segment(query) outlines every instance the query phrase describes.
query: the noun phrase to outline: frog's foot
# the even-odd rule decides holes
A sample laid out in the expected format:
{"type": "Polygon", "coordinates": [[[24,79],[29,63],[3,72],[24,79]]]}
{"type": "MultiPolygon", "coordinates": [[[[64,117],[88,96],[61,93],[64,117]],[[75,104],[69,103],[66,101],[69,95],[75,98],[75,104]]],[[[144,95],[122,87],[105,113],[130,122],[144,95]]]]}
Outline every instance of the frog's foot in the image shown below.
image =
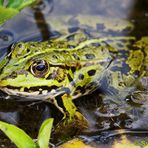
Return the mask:
{"type": "Polygon", "coordinates": [[[61,139],[62,141],[64,137],[64,139],[70,139],[68,138],[72,137],[77,134],[82,132],[82,130],[85,130],[88,126],[87,121],[84,117],[83,115],[78,112],[77,112],[74,114],[76,115],[70,118],[70,116],[66,116],[69,114],[66,114],[62,120],[55,126],[52,135],[53,133],[54,137],[63,138],[61,139]]]}

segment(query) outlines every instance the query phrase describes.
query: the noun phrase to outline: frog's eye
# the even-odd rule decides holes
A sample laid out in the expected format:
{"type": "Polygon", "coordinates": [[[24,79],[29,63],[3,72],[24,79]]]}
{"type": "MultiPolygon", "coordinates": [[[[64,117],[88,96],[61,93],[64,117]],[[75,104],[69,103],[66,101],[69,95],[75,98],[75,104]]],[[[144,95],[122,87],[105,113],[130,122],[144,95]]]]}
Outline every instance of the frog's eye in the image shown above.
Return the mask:
{"type": "Polygon", "coordinates": [[[33,61],[35,62],[31,65],[30,70],[32,74],[36,77],[43,77],[47,74],[49,67],[48,63],[44,60],[36,60],[38,61],[33,61]]]}

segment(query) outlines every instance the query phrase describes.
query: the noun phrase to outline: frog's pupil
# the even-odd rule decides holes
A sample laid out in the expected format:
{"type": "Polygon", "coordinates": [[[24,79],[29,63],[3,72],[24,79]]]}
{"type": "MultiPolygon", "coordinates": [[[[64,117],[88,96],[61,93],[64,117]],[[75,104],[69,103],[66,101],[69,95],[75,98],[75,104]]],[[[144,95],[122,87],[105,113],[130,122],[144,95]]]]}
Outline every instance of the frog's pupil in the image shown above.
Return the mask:
{"type": "Polygon", "coordinates": [[[46,67],[45,65],[41,64],[36,66],[36,70],[40,71],[44,71],[46,67]]]}

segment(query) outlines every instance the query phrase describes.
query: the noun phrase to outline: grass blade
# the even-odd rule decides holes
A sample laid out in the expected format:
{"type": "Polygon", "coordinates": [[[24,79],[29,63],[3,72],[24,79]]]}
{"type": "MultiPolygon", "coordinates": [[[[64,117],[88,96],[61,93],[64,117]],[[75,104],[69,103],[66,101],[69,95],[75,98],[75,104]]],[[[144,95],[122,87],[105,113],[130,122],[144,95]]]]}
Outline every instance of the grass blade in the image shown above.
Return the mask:
{"type": "Polygon", "coordinates": [[[35,2],[37,2],[37,0],[8,0],[7,6],[4,5],[4,0],[0,0],[0,25],[2,24],[12,17],[19,13],[19,11],[28,6],[34,3],[35,2]]]}
{"type": "Polygon", "coordinates": [[[29,135],[27,135],[24,131],[17,127],[13,125],[0,121],[0,130],[2,130],[9,138],[18,148],[36,148],[36,145],[29,135]]]}
{"type": "Polygon", "coordinates": [[[18,9],[16,8],[18,7],[22,4],[24,0],[9,0],[7,6],[7,7],[12,8],[18,9]]]}
{"type": "Polygon", "coordinates": [[[45,120],[41,126],[39,131],[38,140],[38,144],[40,148],[48,148],[50,136],[51,135],[51,131],[53,123],[53,119],[52,118],[48,118],[50,119],[45,120]]]}

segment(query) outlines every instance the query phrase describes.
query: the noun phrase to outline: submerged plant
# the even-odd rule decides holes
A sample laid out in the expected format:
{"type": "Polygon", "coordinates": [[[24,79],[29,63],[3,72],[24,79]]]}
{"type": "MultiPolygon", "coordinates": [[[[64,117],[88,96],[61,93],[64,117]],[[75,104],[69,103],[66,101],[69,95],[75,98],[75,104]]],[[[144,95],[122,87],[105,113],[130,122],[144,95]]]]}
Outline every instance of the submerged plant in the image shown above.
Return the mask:
{"type": "Polygon", "coordinates": [[[48,148],[49,146],[49,141],[51,133],[51,131],[53,123],[53,119],[52,118],[48,118],[50,119],[45,120],[42,124],[39,131],[38,135],[37,142],[34,142],[32,138],[21,129],[11,124],[6,123],[2,121],[0,121],[0,131],[1,129],[18,148],[48,148]]]}
{"type": "Polygon", "coordinates": [[[12,17],[19,13],[19,11],[28,6],[32,4],[38,0],[0,0],[0,25],[2,24],[12,17]]]}

